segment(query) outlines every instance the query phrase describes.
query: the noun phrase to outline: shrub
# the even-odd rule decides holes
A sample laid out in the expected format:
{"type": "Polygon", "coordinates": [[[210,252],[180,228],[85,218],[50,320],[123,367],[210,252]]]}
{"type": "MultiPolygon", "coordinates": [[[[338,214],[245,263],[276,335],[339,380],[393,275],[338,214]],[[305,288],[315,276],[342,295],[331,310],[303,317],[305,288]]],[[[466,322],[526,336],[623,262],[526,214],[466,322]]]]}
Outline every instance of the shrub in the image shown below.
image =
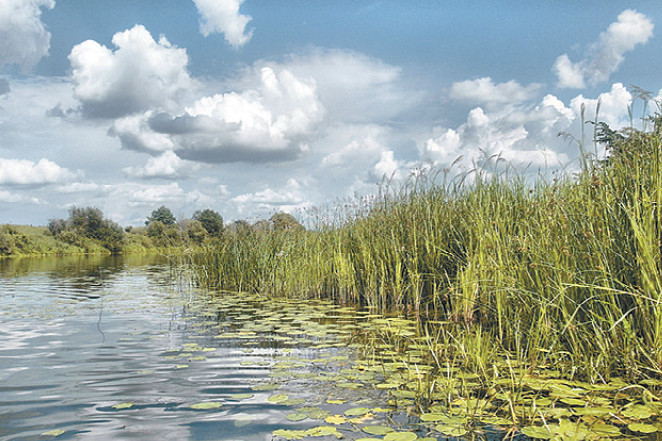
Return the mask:
{"type": "Polygon", "coordinates": [[[176,223],[176,219],[171,210],[164,206],[162,206],[157,209],[153,211],[147,219],[146,224],[147,226],[153,222],[160,222],[164,225],[173,225],[176,223]]]}
{"type": "Polygon", "coordinates": [[[210,209],[206,209],[201,211],[196,211],[193,215],[193,219],[200,222],[209,235],[214,236],[218,236],[223,233],[224,228],[223,219],[221,215],[213,210],[210,209]]]}

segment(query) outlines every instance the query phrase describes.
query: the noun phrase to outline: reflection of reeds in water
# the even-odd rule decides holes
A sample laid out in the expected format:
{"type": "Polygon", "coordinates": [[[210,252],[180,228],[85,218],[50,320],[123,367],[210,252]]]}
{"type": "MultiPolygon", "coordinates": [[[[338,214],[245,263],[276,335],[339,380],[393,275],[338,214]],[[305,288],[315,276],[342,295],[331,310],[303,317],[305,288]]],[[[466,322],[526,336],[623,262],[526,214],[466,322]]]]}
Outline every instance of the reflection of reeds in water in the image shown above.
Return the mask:
{"type": "Polygon", "coordinates": [[[493,174],[488,178],[473,172],[471,181],[463,178],[452,179],[446,174],[424,177],[397,191],[386,191],[360,216],[352,209],[334,225],[303,231],[270,232],[249,230],[227,235],[204,253],[193,257],[200,283],[221,288],[283,295],[329,298],[341,303],[357,304],[382,310],[420,312],[444,321],[443,333],[455,326],[452,337],[440,338],[456,349],[446,356],[468,356],[482,370],[489,371],[490,357],[506,352],[528,366],[554,366],[569,376],[594,381],[608,380],[611,376],[624,376],[631,380],[662,376],[662,286],[660,253],[662,222],[662,138],[656,128],[652,133],[637,132],[607,133],[611,157],[606,161],[589,160],[578,175],[547,181],[541,178],[533,187],[510,173],[493,174]]]}

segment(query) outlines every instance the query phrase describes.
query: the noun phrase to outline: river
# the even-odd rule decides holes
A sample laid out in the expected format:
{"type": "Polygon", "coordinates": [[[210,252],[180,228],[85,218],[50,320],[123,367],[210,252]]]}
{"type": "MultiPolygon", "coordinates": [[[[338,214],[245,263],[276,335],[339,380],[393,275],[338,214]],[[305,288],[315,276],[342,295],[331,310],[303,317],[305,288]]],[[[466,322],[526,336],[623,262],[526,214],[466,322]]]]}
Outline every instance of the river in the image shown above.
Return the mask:
{"type": "MultiPolygon", "coordinates": [[[[346,337],[359,325],[349,311],[327,305],[263,301],[260,297],[204,292],[189,285],[185,272],[159,256],[100,256],[0,260],[0,440],[74,439],[79,440],[149,439],[154,440],[270,440],[280,433],[296,439],[296,433],[287,430],[308,430],[307,435],[330,440],[341,435],[329,421],[354,417],[353,425],[378,424],[384,419],[380,391],[366,392],[359,373],[352,373],[351,360],[353,352],[346,337]]],[[[370,436],[343,432],[347,440],[370,436]]]]}

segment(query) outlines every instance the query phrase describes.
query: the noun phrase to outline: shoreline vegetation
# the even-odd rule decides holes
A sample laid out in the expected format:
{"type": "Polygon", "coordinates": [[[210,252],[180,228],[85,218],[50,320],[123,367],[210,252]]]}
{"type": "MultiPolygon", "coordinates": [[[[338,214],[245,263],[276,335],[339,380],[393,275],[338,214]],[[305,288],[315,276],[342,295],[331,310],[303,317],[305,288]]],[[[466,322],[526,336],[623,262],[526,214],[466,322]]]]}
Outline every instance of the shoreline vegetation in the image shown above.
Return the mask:
{"type": "Polygon", "coordinates": [[[364,344],[365,366],[397,364],[398,379],[390,379],[385,369],[383,386],[395,401],[410,401],[424,421],[439,422],[438,431],[456,437],[487,424],[539,439],[600,439],[614,437],[646,437],[662,431],[662,214],[662,116],[649,117],[651,129],[613,131],[604,123],[595,123],[594,144],[608,149],[604,160],[585,153],[581,142],[582,171],[550,180],[540,179],[532,185],[510,171],[466,174],[453,179],[447,174],[417,178],[407,188],[384,192],[359,214],[351,207],[335,221],[309,229],[240,230],[190,256],[199,284],[214,289],[284,297],[291,300],[312,299],[361,308],[389,317],[373,330],[367,319],[365,331],[355,337],[364,344]],[[418,317],[416,331],[397,323],[402,316],[418,317]]]}
{"type": "Polygon", "coordinates": [[[421,173],[399,189],[385,186],[377,197],[348,203],[330,213],[314,212],[316,223],[306,230],[292,215],[280,213],[252,225],[243,220],[224,226],[219,214],[207,209],[178,224],[166,206],[154,211],[144,227],[124,230],[93,208],[72,208],[69,220],[52,219],[47,227],[0,226],[0,250],[40,250],[44,254],[167,252],[192,269],[195,283],[224,295],[270,297],[291,302],[311,301],[334,307],[362,310],[363,328],[348,336],[360,355],[354,366],[356,388],[361,386],[362,371],[378,372],[389,402],[419,416],[424,425],[447,436],[479,435],[485,426],[533,438],[571,440],[617,438],[654,439],[662,433],[662,163],[662,114],[645,119],[650,128],[613,131],[605,123],[594,123],[594,146],[607,148],[603,158],[587,153],[580,138],[581,171],[531,182],[509,169],[487,168],[453,176],[447,171],[421,173]],[[121,234],[121,249],[113,248],[121,234]]]}
{"type": "MultiPolygon", "coordinates": [[[[226,233],[221,215],[210,209],[196,211],[191,218],[178,221],[168,207],[162,206],[155,210],[148,216],[144,227],[122,227],[116,223],[103,217],[102,211],[94,207],[74,207],[69,210],[69,219],[50,219],[47,226],[15,225],[8,224],[0,225],[0,257],[14,257],[60,255],[158,254],[176,255],[191,252],[210,240],[214,240],[226,233]]],[[[234,228],[229,228],[227,232],[231,232],[234,228]]]]}

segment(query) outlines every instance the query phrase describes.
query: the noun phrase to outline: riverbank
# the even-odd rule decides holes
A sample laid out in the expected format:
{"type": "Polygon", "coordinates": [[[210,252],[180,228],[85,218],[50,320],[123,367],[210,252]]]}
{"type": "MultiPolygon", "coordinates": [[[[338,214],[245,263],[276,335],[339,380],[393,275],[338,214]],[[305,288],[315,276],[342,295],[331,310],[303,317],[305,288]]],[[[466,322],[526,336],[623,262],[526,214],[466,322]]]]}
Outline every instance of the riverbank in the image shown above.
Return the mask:
{"type": "MultiPolygon", "coordinates": [[[[445,407],[458,398],[464,400],[501,395],[500,401],[480,403],[508,409],[511,422],[545,427],[548,421],[569,421],[581,428],[599,421],[608,425],[640,421],[623,417],[623,410],[645,405],[642,422],[657,414],[662,392],[662,180],[662,141],[658,119],[650,133],[631,130],[616,133],[603,126],[598,134],[608,147],[609,158],[601,161],[588,157],[579,174],[539,180],[532,186],[511,173],[470,173],[455,178],[442,173],[433,180],[419,179],[406,188],[386,192],[368,206],[336,216],[340,221],[313,231],[249,232],[225,239],[194,258],[200,284],[211,287],[265,293],[292,298],[319,298],[393,314],[414,313],[429,320],[417,345],[427,347],[433,375],[420,384],[423,391],[446,394],[445,407]],[[561,407],[561,397],[543,388],[532,389],[531,383],[563,382],[562,398],[583,408],[595,408],[601,402],[615,418],[565,407],[563,412],[541,412],[534,398],[545,398],[545,407],[561,407]],[[459,387],[451,380],[456,372],[474,376],[475,388],[459,387]],[[601,386],[614,392],[609,397],[599,396],[593,404],[589,391],[601,386]]],[[[394,344],[392,337],[373,340],[372,345],[394,344]]],[[[640,429],[657,432],[656,421],[640,429]]]]}
{"type": "Polygon", "coordinates": [[[5,224],[0,226],[0,257],[57,256],[127,254],[166,254],[171,255],[182,254],[186,250],[194,249],[200,243],[183,239],[171,240],[169,244],[162,240],[156,240],[139,231],[140,232],[124,232],[121,241],[121,246],[108,247],[103,240],[88,237],[78,234],[67,234],[53,235],[47,227],[39,226],[5,224]]]}

